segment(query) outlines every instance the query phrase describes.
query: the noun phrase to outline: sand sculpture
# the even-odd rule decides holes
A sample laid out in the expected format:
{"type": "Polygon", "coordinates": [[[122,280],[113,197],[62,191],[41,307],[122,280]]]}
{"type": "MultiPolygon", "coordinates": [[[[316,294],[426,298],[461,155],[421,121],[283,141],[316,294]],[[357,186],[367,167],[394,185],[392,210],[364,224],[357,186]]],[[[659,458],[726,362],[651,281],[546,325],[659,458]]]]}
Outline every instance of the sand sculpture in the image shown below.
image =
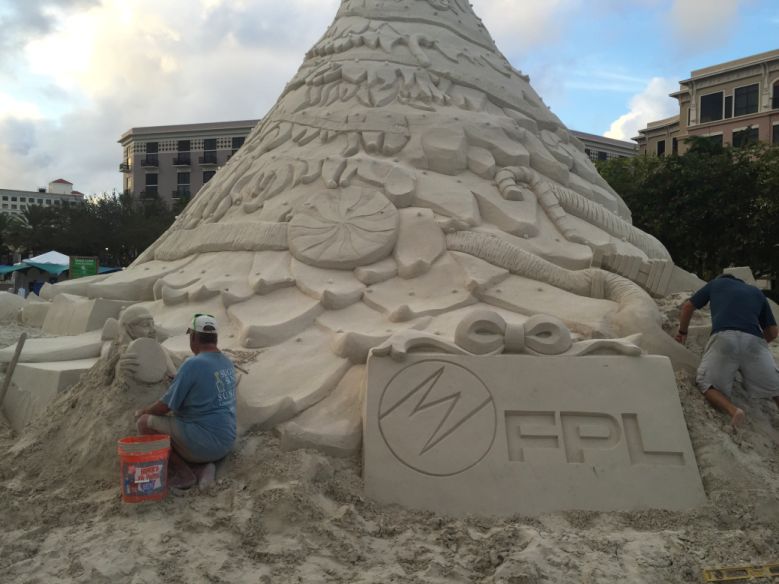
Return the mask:
{"type": "MultiPolygon", "coordinates": [[[[550,315],[567,325],[577,341],[628,337],[646,352],[670,356],[677,366],[695,366],[694,357],[662,331],[653,296],[696,286],[699,280],[676,268],[662,243],[631,225],[630,210],[593,167],[583,147],[500,52],[470,5],[463,0],[343,0],[333,24],[305,57],[303,65],[243,147],[196,196],[172,227],[124,272],[45,287],[41,295],[53,308],[62,294],[75,303],[113,302],[143,306],[171,336],[163,345],[186,355],[185,325],[193,312],[208,312],[219,319],[221,346],[257,353],[239,387],[239,418],[244,426],[278,427],[290,444],[332,445],[333,451],[353,451],[359,434],[364,365],[371,349],[421,335],[452,343],[459,323],[475,309],[491,308],[506,322],[521,326],[534,315],[550,315]]],[[[29,312],[37,318],[47,310],[36,303],[29,312]]]]}
{"type": "MultiPolygon", "coordinates": [[[[116,337],[103,352],[103,359],[106,375],[106,383],[109,385],[118,380],[123,383],[131,385],[139,383],[161,383],[166,377],[172,378],[183,359],[168,351],[159,343],[154,319],[146,307],[136,304],[124,310],[119,318],[116,337]]],[[[104,330],[104,338],[110,336],[107,330],[114,328],[110,323],[104,330]]]]}

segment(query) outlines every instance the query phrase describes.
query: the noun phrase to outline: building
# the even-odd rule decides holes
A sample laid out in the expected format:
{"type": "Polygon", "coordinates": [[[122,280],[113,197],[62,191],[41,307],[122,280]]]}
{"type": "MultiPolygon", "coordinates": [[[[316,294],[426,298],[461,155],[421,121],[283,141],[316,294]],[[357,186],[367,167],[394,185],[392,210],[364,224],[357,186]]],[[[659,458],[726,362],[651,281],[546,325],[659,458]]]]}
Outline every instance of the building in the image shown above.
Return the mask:
{"type": "Polygon", "coordinates": [[[690,78],[680,82],[680,90],[670,95],[679,101],[679,114],[670,118],[650,123],[635,139],[639,144],[640,152],[659,155],[670,153],[681,153],[686,150],[685,139],[694,136],[704,137],[723,145],[740,146],[760,141],[765,143],[779,144],[779,50],[767,52],[693,71],[690,78]]]}
{"type": "Polygon", "coordinates": [[[20,214],[26,209],[33,206],[37,206],[53,208],[59,208],[83,203],[85,195],[73,189],[73,184],[63,179],[59,179],[49,183],[48,188],[40,188],[36,191],[28,191],[5,189],[0,189],[0,214],[20,214]]]}
{"type": "Polygon", "coordinates": [[[240,121],[134,128],[124,133],[119,141],[123,149],[123,160],[118,169],[124,174],[123,189],[140,199],[158,198],[166,202],[188,198],[208,182],[215,173],[243,144],[250,132],[260,120],[240,121]]]}
{"type": "MultiPolygon", "coordinates": [[[[158,198],[167,202],[187,198],[199,191],[215,173],[243,144],[249,133],[261,120],[240,121],[134,128],[123,134],[119,142],[123,148],[123,161],[118,168],[124,175],[124,191],[140,199],[158,198]]],[[[572,133],[585,144],[586,152],[593,161],[635,156],[638,152],[637,144],[576,131],[572,133]]]]}
{"type": "Polygon", "coordinates": [[[572,130],[571,133],[584,143],[585,147],[585,152],[593,162],[609,160],[615,158],[624,158],[635,157],[638,153],[638,146],[635,142],[618,140],[597,135],[572,130]]]}

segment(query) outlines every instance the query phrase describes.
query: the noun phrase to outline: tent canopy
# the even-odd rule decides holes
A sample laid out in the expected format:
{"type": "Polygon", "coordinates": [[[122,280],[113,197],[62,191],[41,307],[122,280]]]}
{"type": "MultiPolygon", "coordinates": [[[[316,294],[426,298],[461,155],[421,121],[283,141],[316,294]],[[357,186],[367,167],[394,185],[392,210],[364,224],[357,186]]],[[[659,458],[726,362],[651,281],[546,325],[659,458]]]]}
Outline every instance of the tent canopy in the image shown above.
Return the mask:
{"type": "Polygon", "coordinates": [[[33,267],[53,275],[58,276],[69,269],[69,265],[37,262],[30,260],[26,260],[22,263],[29,267],[33,267]]]}
{"type": "Polygon", "coordinates": [[[17,264],[12,266],[4,265],[0,265],[0,275],[4,275],[10,273],[21,270],[29,269],[30,266],[23,264],[17,264]]]}
{"type": "Polygon", "coordinates": [[[23,261],[23,263],[34,264],[48,264],[69,266],[70,262],[69,256],[56,251],[51,251],[23,261]]]}

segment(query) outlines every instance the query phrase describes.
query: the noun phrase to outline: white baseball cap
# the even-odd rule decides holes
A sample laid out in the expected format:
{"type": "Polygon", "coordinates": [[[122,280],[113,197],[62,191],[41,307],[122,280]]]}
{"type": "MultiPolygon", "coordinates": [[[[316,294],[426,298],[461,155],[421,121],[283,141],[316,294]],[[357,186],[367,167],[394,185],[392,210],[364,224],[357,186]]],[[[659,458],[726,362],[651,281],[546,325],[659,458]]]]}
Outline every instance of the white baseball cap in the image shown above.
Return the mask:
{"type": "Polygon", "coordinates": [[[189,333],[193,332],[206,333],[217,333],[217,323],[214,316],[207,314],[195,314],[193,318],[192,323],[187,332],[189,333]]]}

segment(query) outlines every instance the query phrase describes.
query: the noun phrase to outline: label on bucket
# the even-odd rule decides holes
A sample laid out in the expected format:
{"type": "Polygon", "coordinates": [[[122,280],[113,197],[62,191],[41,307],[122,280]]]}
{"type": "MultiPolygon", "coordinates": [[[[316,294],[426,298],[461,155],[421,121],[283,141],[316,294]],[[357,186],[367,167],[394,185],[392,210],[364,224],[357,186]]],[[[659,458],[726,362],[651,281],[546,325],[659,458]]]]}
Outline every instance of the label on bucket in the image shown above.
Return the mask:
{"type": "Polygon", "coordinates": [[[125,464],[123,467],[123,491],[125,496],[133,497],[138,496],[147,497],[163,493],[166,487],[165,482],[167,461],[152,461],[150,462],[140,462],[125,464]]]}

